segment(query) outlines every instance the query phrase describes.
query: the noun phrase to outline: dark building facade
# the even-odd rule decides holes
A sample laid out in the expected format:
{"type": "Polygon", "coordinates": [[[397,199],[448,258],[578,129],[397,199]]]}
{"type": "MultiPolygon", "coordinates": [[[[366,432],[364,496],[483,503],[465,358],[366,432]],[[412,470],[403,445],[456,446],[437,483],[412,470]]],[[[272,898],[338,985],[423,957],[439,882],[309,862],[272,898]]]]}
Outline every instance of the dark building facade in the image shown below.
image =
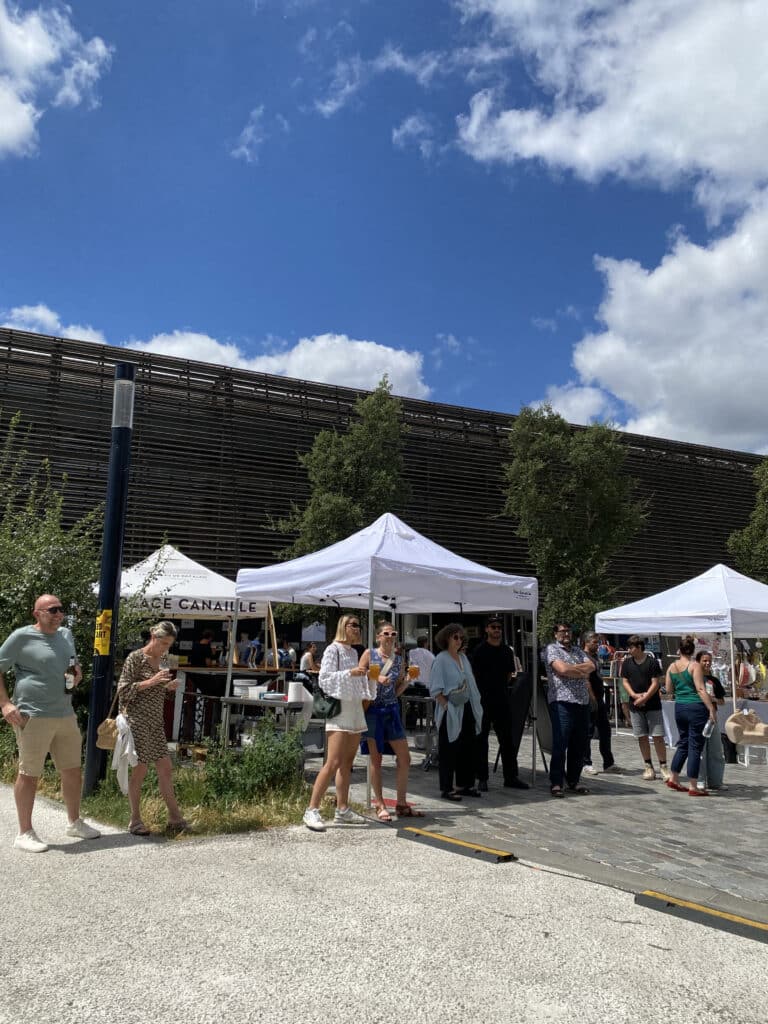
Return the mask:
{"type": "MultiPolygon", "coordinates": [[[[164,536],[191,557],[230,577],[241,567],[266,565],[292,539],[270,530],[268,521],[307,499],[307,481],[296,455],[308,450],[319,429],[347,426],[358,391],[93,344],[0,328],[0,398],[4,424],[17,409],[28,432],[27,448],[34,459],[49,457],[54,475],[67,474],[65,513],[72,520],[104,499],[109,454],[114,363],[133,362],[137,368],[133,443],[124,564],[136,562],[158,547],[164,536]]],[[[761,459],[749,454],[622,434],[627,450],[626,472],[636,479],[640,493],[651,498],[650,517],[644,529],[612,567],[619,601],[636,599],[682,581],[727,558],[726,542],[730,533],[746,523],[755,501],[754,470],[761,459]]],[[[413,497],[403,517],[417,530],[466,557],[506,572],[533,574],[525,543],[516,536],[514,523],[502,516],[504,440],[511,416],[407,399],[402,402],[409,430],[404,455],[413,497]]]]}

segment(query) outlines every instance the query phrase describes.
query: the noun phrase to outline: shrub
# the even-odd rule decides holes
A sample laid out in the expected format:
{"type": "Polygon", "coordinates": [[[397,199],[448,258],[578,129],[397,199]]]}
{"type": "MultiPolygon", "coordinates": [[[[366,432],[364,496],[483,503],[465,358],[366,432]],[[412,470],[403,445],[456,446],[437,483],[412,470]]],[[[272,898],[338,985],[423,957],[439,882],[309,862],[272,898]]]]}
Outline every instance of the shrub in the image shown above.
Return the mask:
{"type": "Polygon", "coordinates": [[[272,791],[279,791],[286,794],[300,790],[304,784],[302,775],[303,749],[300,732],[294,731],[283,732],[276,729],[270,721],[264,720],[257,725],[252,744],[235,751],[217,744],[210,745],[205,766],[205,787],[202,801],[207,804],[227,803],[257,799],[272,791]]]}

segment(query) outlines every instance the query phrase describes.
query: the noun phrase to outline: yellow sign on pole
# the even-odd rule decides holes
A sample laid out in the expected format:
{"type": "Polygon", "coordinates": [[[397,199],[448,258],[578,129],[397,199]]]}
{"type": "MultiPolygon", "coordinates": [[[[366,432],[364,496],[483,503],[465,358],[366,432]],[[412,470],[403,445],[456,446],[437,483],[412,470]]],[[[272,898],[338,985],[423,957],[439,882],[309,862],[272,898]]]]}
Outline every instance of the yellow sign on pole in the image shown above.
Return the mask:
{"type": "Polygon", "coordinates": [[[112,623],[112,616],[113,614],[111,609],[104,609],[97,615],[96,622],[94,642],[94,655],[108,655],[110,651],[110,647],[112,623]]]}

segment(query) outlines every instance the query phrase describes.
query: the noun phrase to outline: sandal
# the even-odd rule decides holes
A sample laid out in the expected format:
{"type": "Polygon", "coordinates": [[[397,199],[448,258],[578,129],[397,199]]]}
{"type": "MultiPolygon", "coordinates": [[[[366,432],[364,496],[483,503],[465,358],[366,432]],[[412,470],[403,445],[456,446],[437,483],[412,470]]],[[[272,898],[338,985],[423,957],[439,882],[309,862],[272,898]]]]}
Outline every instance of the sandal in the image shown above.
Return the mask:
{"type": "Polygon", "coordinates": [[[550,786],[550,793],[552,797],[563,798],[564,794],[563,790],[561,786],[550,786]]]}
{"type": "Polygon", "coordinates": [[[385,805],[383,804],[374,804],[372,805],[376,812],[376,816],[379,821],[383,823],[392,823],[392,817],[389,813],[385,805]]]}
{"type": "Polygon", "coordinates": [[[461,802],[462,798],[458,792],[450,791],[445,792],[441,793],[441,797],[446,800],[454,802],[461,802]]]}
{"type": "Polygon", "coordinates": [[[568,785],[568,791],[578,795],[590,795],[591,791],[586,787],[582,785],[578,785],[574,786],[568,785]]]}
{"type": "Polygon", "coordinates": [[[187,821],[183,819],[176,822],[167,822],[166,830],[170,832],[179,832],[191,830],[191,827],[187,821]]]}
{"type": "Polygon", "coordinates": [[[151,830],[141,821],[134,824],[129,824],[128,830],[131,835],[146,837],[151,835],[151,830]]]}
{"type": "Polygon", "coordinates": [[[407,804],[396,804],[395,810],[397,817],[425,817],[424,813],[412,807],[412,805],[405,803],[407,804]]]}

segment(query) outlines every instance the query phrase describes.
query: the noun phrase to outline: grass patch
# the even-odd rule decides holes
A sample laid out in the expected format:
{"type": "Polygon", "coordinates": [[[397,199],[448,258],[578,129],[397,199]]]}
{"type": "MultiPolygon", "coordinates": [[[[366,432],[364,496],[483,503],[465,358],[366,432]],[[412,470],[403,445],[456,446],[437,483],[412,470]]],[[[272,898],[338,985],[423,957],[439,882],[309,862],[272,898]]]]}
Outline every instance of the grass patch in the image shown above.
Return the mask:
{"type": "MultiPolygon", "coordinates": [[[[236,751],[209,744],[205,761],[176,766],[173,774],[176,796],[183,813],[196,835],[230,834],[300,823],[309,799],[309,787],[303,776],[303,751],[300,733],[276,731],[268,722],[254,734],[254,745],[236,751]]],[[[128,800],[119,789],[115,773],[110,770],[93,795],[83,798],[81,814],[99,822],[126,829],[130,818],[128,800]]],[[[154,831],[164,831],[167,819],[165,804],[160,795],[154,768],[150,767],[142,789],[141,819],[154,831]]],[[[17,773],[15,740],[10,729],[0,729],[0,780],[12,785],[17,773]]],[[[61,800],[59,777],[48,760],[37,792],[52,799],[61,800]]],[[[332,808],[332,799],[326,798],[325,809],[332,808]]]]}

